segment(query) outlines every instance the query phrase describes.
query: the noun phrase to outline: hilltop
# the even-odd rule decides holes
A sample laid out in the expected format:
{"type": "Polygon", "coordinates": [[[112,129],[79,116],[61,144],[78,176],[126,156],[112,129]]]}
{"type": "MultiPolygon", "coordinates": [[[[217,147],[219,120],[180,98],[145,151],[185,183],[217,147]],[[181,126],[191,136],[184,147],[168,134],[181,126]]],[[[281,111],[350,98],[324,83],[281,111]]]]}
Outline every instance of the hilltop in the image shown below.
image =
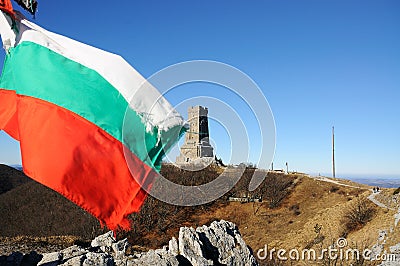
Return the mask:
{"type": "MultiPolygon", "coordinates": [[[[205,205],[194,207],[179,207],[166,204],[149,197],[139,213],[131,215],[132,227],[131,232],[118,232],[118,238],[127,237],[135,250],[146,250],[150,248],[158,248],[169,243],[169,239],[179,233],[179,228],[183,226],[197,227],[218,220],[228,220],[237,225],[245,242],[256,252],[266,245],[277,249],[310,248],[321,249],[330,245],[341,237],[346,238],[349,247],[377,247],[390,252],[389,248],[400,242],[400,225],[394,226],[394,216],[398,213],[400,198],[393,195],[394,189],[384,189],[378,194],[373,194],[371,187],[346,180],[321,177],[313,177],[303,174],[288,174],[270,172],[261,186],[249,196],[254,197],[262,196],[264,201],[244,203],[227,201],[229,196],[241,197],[255,169],[246,169],[242,178],[232,190],[220,199],[205,205]],[[348,224],[346,217],[351,210],[360,206],[366,210],[367,216],[362,223],[348,224]],[[377,202],[382,203],[382,207],[367,198],[371,196],[377,202]]],[[[7,191],[0,193],[0,212],[3,218],[0,222],[0,241],[21,250],[21,242],[30,244],[29,248],[35,247],[33,243],[40,243],[42,250],[46,250],[46,246],[56,245],[66,247],[76,242],[84,242],[106,231],[94,218],[55,192],[25,177],[20,171],[4,166],[0,166],[0,180],[9,185],[7,191]]],[[[210,167],[198,172],[181,171],[170,165],[162,168],[163,175],[175,183],[200,184],[214,179],[224,170],[217,167],[210,167]]],[[[7,253],[6,249],[0,247],[0,252],[7,253]]]]}
{"type": "Polygon", "coordinates": [[[31,179],[27,178],[21,171],[17,171],[17,170],[11,167],[4,165],[0,164],[0,195],[21,185],[28,182],[31,182],[31,179]]]}

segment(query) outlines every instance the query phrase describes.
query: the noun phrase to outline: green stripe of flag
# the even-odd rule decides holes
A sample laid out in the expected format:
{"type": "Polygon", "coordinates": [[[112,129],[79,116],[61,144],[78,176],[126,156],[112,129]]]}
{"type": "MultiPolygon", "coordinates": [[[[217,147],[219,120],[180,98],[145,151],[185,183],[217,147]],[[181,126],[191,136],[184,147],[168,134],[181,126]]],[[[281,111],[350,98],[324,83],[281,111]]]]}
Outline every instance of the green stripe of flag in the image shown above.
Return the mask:
{"type": "Polygon", "coordinates": [[[163,133],[163,143],[158,142],[159,133],[157,128],[153,127],[152,132],[147,132],[141,117],[135,111],[128,107],[128,103],[116,89],[97,72],[63,56],[49,49],[35,43],[25,41],[10,50],[4,66],[0,86],[6,89],[14,90],[19,94],[38,98],[52,103],[67,109],[77,114],[101,128],[115,138],[128,146],[130,150],[151,167],[159,168],[164,143],[182,133],[180,128],[175,128],[163,133]],[[123,139],[122,132],[124,116],[128,109],[129,125],[125,125],[124,129],[131,134],[124,134],[125,139],[123,139]]]}

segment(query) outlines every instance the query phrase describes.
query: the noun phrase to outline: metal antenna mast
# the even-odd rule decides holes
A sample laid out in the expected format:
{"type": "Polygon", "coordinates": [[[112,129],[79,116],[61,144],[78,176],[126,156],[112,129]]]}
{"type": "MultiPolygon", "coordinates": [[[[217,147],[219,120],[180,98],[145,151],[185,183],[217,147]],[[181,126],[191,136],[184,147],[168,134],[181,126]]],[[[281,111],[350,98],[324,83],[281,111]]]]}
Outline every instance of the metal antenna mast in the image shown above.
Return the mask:
{"type": "Polygon", "coordinates": [[[332,128],[332,166],[333,176],[335,179],[335,149],[334,144],[335,146],[334,137],[334,125],[332,128]]]}

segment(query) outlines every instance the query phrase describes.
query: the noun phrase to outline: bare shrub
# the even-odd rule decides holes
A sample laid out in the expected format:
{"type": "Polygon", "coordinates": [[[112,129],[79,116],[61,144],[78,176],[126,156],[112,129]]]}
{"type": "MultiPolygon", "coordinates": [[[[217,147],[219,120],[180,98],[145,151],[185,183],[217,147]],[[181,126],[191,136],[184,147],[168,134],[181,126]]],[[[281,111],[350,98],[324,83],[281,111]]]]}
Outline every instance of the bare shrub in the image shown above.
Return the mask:
{"type": "Polygon", "coordinates": [[[251,192],[248,191],[248,187],[251,179],[254,173],[254,168],[247,168],[240,179],[235,186],[227,195],[231,196],[240,197],[244,194],[247,194],[247,196],[257,198],[261,198],[268,202],[269,208],[275,208],[279,207],[282,202],[290,193],[290,187],[293,185],[294,179],[298,176],[294,175],[287,175],[279,173],[273,173],[269,172],[264,180],[257,189],[251,192]]]}
{"type": "Polygon", "coordinates": [[[339,191],[339,187],[336,186],[332,186],[329,191],[332,193],[339,191]]]}
{"type": "Polygon", "coordinates": [[[301,214],[299,204],[295,204],[291,206],[290,205],[289,210],[293,212],[293,214],[297,215],[296,216],[301,214]]]}
{"type": "Polygon", "coordinates": [[[345,213],[342,219],[342,222],[345,228],[345,232],[346,234],[353,231],[357,230],[361,228],[368,222],[372,219],[375,211],[368,200],[364,198],[356,198],[353,203],[345,213]]]}
{"type": "Polygon", "coordinates": [[[282,200],[289,194],[289,190],[288,189],[293,183],[293,179],[289,177],[284,175],[268,174],[268,175],[265,181],[265,185],[263,188],[265,192],[263,193],[269,203],[269,207],[271,208],[275,208],[279,207],[282,200]]]}

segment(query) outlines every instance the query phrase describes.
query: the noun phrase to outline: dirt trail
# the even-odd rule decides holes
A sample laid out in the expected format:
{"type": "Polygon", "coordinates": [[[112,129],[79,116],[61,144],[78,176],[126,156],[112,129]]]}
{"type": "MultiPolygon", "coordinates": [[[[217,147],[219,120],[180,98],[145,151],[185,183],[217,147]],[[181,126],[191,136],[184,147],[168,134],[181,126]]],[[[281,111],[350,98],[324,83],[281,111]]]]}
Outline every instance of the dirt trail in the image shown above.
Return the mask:
{"type": "Polygon", "coordinates": [[[354,188],[362,189],[361,187],[357,186],[350,185],[341,183],[335,180],[333,180],[329,178],[322,176],[307,176],[313,179],[325,182],[327,182],[342,186],[344,186],[354,188]]]}
{"type": "MultiPolygon", "coordinates": [[[[362,189],[361,187],[355,186],[350,185],[341,183],[335,180],[333,180],[329,178],[321,176],[309,176],[309,177],[320,181],[332,183],[337,185],[349,187],[362,189]]],[[[382,208],[385,208],[391,210],[395,210],[395,209],[390,207],[379,201],[375,198],[375,196],[380,194],[380,190],[379,192],[374,192],[371,188],[371,193],[367,198],[376,205],[382,208]]]]}
{"type": "Polygon", "coordinates": [[[379,201],[375,198],[375,196],[380,194],[380,192],[373,192],[372,190],[371,196],[370,194],[367,198],[372,202],[378,206],[384,208],[386,208],[390,210],[396,210],[393,208],[389,207],[383,203],[379,201]]]}

